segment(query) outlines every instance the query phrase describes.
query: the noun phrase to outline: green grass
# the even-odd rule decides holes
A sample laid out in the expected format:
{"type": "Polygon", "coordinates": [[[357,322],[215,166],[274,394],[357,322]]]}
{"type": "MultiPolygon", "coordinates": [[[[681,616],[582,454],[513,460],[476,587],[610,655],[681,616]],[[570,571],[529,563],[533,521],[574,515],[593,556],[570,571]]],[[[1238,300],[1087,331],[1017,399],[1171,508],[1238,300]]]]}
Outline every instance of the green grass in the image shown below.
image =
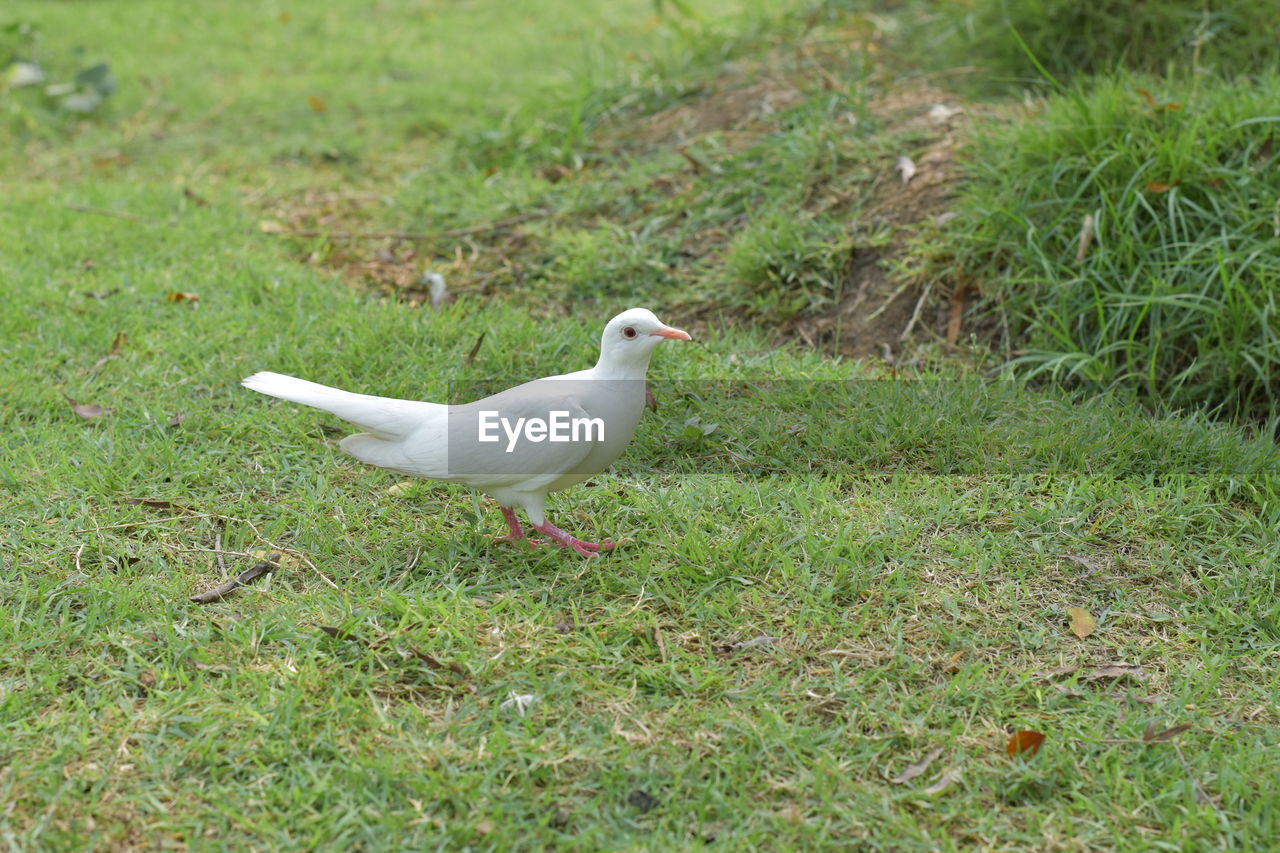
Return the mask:
{"type": "MultiPolygon", "coordinates": [[[[1279,450],[1200,416],[1153,418],[1118,397],[1093,400],[946,373],[897,372],[770,345],[765,330],[703,319],[697,345],[661,349],[653,367],[658,404],[625,459],[594,483],[553,497],[553,518],[571,530],[627,536],[628,545],[599,561],[491,544],[501,518],[467,490],[423,484],[391,492],[398,479],[339,454],[325,416],[243,391],[239,378],[269,368],[372,393],[436,399],[590,363],[600,323],[615,308],[646,302],[665,318],[676,290],[602,238],[575,255],[572,218],[545,223],[554,244],[511,249],[515,265],[604,264],[605,273],[518,278],[434,312],[379,298],[302,263],[258,222],[310,192],[375,191],[391,203],[355,216],[417,228],[491,221],[560,193],[585,211],[595,175],[552,183],[531,173],[559,160],[585,70],[620,43],[651,54],[640,112],[705,81],[721,48],[742,60],[761,31],[757,14],[653,27],[653,4],[583,7],[546,0],[529,21],[506,18],[496,2],[434,7],[432,50],[422,49],[422,7],[384,2],[357,16],[338,4],[263,11],[247,3],[218,16],[164,3],[17,5],[5,14],[38,21],[50,56],[83,44],[112,63],[121,89],[89,124],[24,131],[3,152],[9,193],[0,214],[0,390],[0,839],[13,848],[530,849],[761,849],[1262,849],[1277,835],[1277,713],[1279,450]],[[305,556],[222,602],[197,606],[187,597],[220,581],[218,544],[232,573],[279,544],[305,556]],[[475,133],[517,103],[526,149],[474,150],[475,133]],[[590,320],[527,308],[575,289],[588,298],[590,320]],[[1006,757],[1008,732],[1027,727],[1049,735],[1034,758],[1006,757]],[[1115,683],[1086,676],[1111,659],[1142,665],[1148,679],[1115,683]],[[944,751],[923,776],[900,786],[887,780],[935,746],[944,751]],[[1068,632],[1067,607],[1088,607],[1099,629],[1083,641],[1068,632]],[[1193,726],[1171,743],[1142,743],[1147,724],[1193,726]],[[78,418],[62,395],[114,410],[95,421],[78,418]],[[719,425],[701,441],[684,437],[689,417],[719,425]],[[525,716],[502,704],[514,693],[536,696],[525,716]],[[935,795],[925,789],[950,768],[960,779],[935,795]],[[1041,678],[1034,673],[1078,662],[1079,673],[1041,678]],[[316,41],[271,33],[292,26],[316,41]],[[150,104],[141,74],[163,95],[150,104]]],[[[706,218],[717,205],[768,222],[823,175],[837,133],[815,118],[803,133],[771,135],[766,152],[817,137],[803,159],[761,158],[778,170],[770,185],[750,183],[748,161],[723,158],[724,184],[700,174],[685,205],[706,218]]],[[[736,271],[806,269],[805,254],[759,223],[759,236],[790,269],[740,242],[736,271]]],[[[648,185],[671,151],[602,166],[596,189],[648,185]]],[[[625,83],[601,70],[591,93],[625,83]]]]}
{"type": "Polygon", "coordinates": [[[968,178],[957,218],[933,249],[958,270],[977,277],[988,300],[1008,317],[1012,346],[1023,353],[1014,361],[1028,373],[1082,381],[1094,387],[1118,385],[1139,389],[1147,399],[1176,407],[1208,406],[1233,417],[1273,418],[1280,379],[1280,266],[1274,200],[1280,188],[1275,139],[1280,78],[1265,74],[1248,87],[1207,82],[1176,84],[1124,77],[1054,96],[1038,113],[983,131],[968,155],[968,178]],[[1085,216],[1091,217],[1091,238],[1080,252],[1085,216]]]}
{"type": "Polygon", "coordinates": [[[1227,79],[1276,66],[1274,45],[1280,34],[1280,12],[1245,0],[1149,0],[1137,6],[1124,0],[1103,0],[1086,4],[1063,0],[962,0],[958,2],[914,4],[917,21],[911,25],[915,56],[933,56],[958,65],[978,65],[982,71],[968,79],[987,91],[1003,87],[1044,84],[1046,74],[1060,81],[1124,69],[1162,75],[1170,72],[1188,78],[1209,73],[1227,79]]]}

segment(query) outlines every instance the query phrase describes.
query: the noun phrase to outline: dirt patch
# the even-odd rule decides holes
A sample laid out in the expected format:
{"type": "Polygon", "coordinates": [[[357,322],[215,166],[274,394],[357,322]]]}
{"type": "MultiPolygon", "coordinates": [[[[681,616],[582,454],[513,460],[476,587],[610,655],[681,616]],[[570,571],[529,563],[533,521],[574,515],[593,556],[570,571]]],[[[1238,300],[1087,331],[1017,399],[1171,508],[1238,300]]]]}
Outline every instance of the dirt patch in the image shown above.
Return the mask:
{"type": "MultiPolygon", "coordinates": [[[[310,193],[280,200],[269,210],[270,231],[292,237],[302,260],[323,269],[338,271],[349,283],[387,299],[423,306],[432,302],[428,271],[445,274],[451,297],[462,293],[520,299],[522,293],[536,293],[538,304],[554,310],[557,290],[551,235],[557,230],[588,229],[604,221],[628,224],[626,217],[651,216],[656,198],[671,199],[718,172],[714,158],[735,155],[781,131],[790,110],[841,85],[823,66],[838,67],[830,58],[788,53],[733,67],[670,107],[645,115],[618,116],[599,127],[591,144],[606,158],[570,167],[559,165],[550,181],[602,181],[600,209],[571,211],[552,208],[448,231],[379,231],[389,217],[388,199],[373,193],[310,193]],[[675,151],[685,158],[688,167],[655,176],[630,207],[618,207],[600,163],[675,151]]],[[[902,271],[911,240],[946,221],[958,178],[957,155],[976,109],[949,92],[919,81],[868,84],[880,93],[864,106],[879,133],[864,149],[880,153],[851,155],[835,179],[818,182],[804,200],[802,215],[848,218],[850,249],[830,307],[794,316],[775,326],[779,339],[798,339],[813,347],[857,357],[876,356],[895,363],[923,339],[953,343],[966,332],[966,292],[951,281],[929,281],[902,271]]],[[[703,227],[685,238],[679,253],[689,266],[715,270],[744,222],[741,217],[703,227]]],[[[690,302],[667,305],[685,323],[740,310],[715,302],[715,291],[693,286],[690,302]]]]}
{"type": "MultiPolygon", "coordinates": [[[[892,267],[905,258],[909,239],[946,221],[958,178],[957,155],[976,108],[943,89],[916,81],[890,86],[867,106],[884,140],[904,139],[902,150],[875,162],[869,189],[866,184],[866,163],[853,163],[846,186],[825,186],[805,203],[810,213],[837,214],[849,209],[856,229],[836,304],[824,312],[802,314],[785,321],[778,331],[783,339],[799,339],[813,347],[857,357],[876,356],[896,362],[917,340],[930,338],[954,343],[964,333],[965,293],[952,282],[923,282],[892,273],[892,267]],[[865,239],[868,231],[888,231],[888,243],[865,239]]],[[[694,173],[706,168],[689,150],[702,138],[715,135],[722,152],[740,152],[778,129],[781,115],[818,91],[836,88],[821,56],[805,55],[806,74],[797,73],[796,63],[782,70],[777,62],[727,73],[684,102],[604,133],[603,142],[623,150],[676,149],[689,160],[694,173]]],[[[689,241],[690,254],[714,260],[730,238],[726,230],[701,234],[689,241]]]]}
{"type": "Polygon", "coordinates": [[[921,230],[945,223],[958,176],[957,151],[967,132],[971,107],[944,91],[925,85],[897,88],[872,102],[870,112],[885,122],[886,136],[910,138],[914,143],[882,162],[861,218],[875,228],[890,228],[889,243],[881,248],[853,248],[842,293],[834,309],[821,315],[802,315],[785,325],[783,333],[800,338],[810,345],[857,357],[876,356],[896,362],[914,340],[924,335],[955,343],[963,327],[952,316],[964,313],[964,293],[951,282],[924,282],[893,275],[890,267],[906,255],[907,241],[921,230]]]}
{"type": "Polygon", "coordinates": [[[768,75],[757,68],[748,80],[736,75],[726,75],[700,89],[686,101],[625,125],[607,129],[600,135],[599,144],[616,149],[649,151],[665,148],[679,149],[706,136],[717,135],[729,151],[744,147],[776,129],[778,115],[802,102],[806,96],[793,82],[768,75]]]}

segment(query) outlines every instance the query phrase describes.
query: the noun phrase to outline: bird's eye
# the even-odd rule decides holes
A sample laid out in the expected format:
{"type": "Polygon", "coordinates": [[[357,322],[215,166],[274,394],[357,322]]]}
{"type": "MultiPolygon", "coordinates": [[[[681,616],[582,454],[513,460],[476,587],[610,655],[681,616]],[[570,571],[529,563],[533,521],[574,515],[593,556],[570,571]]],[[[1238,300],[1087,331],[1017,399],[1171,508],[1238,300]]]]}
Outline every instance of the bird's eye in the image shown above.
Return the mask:
{"type": "Polygon", "coordinates": [[[633,339],[637,337],[637,332],[635,328],[627,326],[622,331],[623,336],[627,339],[633,339]]]}

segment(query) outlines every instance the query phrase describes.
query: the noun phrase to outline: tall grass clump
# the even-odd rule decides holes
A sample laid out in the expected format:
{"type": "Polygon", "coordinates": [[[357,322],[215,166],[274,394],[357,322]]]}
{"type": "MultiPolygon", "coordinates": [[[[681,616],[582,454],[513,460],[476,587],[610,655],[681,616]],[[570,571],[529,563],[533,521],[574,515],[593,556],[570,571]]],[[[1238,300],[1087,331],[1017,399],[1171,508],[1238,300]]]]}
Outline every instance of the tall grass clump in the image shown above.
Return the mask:
{"type": "MultiPolygon", "coordinates": [[[[1061,80],[1074,75],[1104,73],[1119,68],[1161,74],[1173,68],[1210,70],[1225,76],[1275,67],[1280,33],[1280,4],[1243,0],[1041,0],[970,0],[939,7],[939,17],[950,25],[953,49],[964,54],[964,64],[981,64],[992,76],[1025,80],[1041,79],[1042,70],[1061,80]]],[[[949,49],[949,60],[957,59],[949,49]]]]}
{"type": "Polygon", "coordinates": [[[976,137],[968,153],[960,216],[951,223],[940,251],[956,274],[969,274],[980,283],[989,306],[1005,315],[1017,366],[1029,374],[1135,389],[1152,401],[1252,418],[1275,415],[1280,365],[1280,76],[1269,74],[1242,85],[1196,82],[1158,84],[1124,77],[1096,81],[1091,87],[1054,96],[1038,114],[987,128],[976,137]]]}

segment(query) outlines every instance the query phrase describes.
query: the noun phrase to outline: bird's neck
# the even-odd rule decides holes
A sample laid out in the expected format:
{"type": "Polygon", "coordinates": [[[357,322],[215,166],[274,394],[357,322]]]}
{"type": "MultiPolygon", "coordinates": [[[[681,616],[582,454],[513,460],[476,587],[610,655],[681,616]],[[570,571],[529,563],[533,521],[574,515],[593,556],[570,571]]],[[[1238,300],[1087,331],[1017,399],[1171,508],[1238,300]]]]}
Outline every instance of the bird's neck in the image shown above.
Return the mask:
{"type": "Polygon", "coordinates": [[[623,360],[610,358],[603,352],[593,370],[596,378],[614,380],[641,380],[645,379],[650,360],[647,355],[642,359],[633,359],[623,360]]]}

